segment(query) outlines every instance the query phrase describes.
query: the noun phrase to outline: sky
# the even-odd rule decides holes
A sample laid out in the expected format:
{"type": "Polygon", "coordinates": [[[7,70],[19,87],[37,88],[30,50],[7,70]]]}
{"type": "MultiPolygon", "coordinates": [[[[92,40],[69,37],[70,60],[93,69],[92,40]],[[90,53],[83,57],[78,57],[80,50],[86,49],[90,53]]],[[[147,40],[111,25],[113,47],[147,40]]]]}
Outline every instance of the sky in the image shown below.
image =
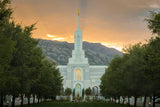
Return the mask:
{"type": "Polygon", "coordinates": [[[149,11],[153,10],[160,9],[160,0],[12,0],[11,6],[14,11],[13,15],[13,19],[19,24],[26,26],[36,23],[36,30],[32,32],[32,38],[46,39],[51,40],[66,41],[71,43],[74,42],[74,32],[77,28],[78,22],[78,17],[77,10],[80,9],[80,28],[83,32],[83,41],[93,42],[96,43],[100,43],[108,47],[115,48],[121,51],[122,48],[132,44],[132,45],[139,42],[143,43],[154,35],[150,32],[147,27],[147,23],[143,20],[149,16],[149,11]]]}

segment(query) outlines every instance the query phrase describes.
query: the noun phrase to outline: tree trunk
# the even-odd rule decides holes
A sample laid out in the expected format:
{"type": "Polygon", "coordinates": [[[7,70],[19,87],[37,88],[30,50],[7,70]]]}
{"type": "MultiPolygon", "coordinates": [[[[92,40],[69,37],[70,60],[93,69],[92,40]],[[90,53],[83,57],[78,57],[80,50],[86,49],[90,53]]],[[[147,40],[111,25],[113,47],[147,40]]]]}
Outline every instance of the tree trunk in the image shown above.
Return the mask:
{"type": "Polygon", "coordinates": [[[115,104],[116,102],[116,96],[115,98],[115,104]]]}
{"type": "Polygon", "coordinates": [[[1,97],[0,95],[1,100],[0,107],[3,107],[3,95],[1,93],[1,97]]]}
{"type": "Polygon", "coordinates": [[[21,94],[21,106],[23,106],[23,94],[21,94]]]}
{"type": "Polygon", "coordinates": [[[144,96],[144,98],[143,107],[146,107],[146,96],[144,96]]]}
{"type": "Polygon", "coordinates": [[[123,97],[123,101],[122,104],[124,104],[125,97],[123,97]]]}
{"type": "Polygon", "coordinates": [[[28,95],[28,105],[30,105],[30,95],[28,95]]]}
{"type": "Polygon", "coordinates": [[[155,99],[156,99],[154,94],[153,99],[153,107],[155,107],[155,99]]]}
{"type": "Polygon", "coordinates": [[[128,106],[130,106],[130,97],[128,95],[128,106]]]}
{"type": "Polygon", "coordinates": [[[12,107],[15,107],[15,95],[13,95],[12,102],[12,107]]]}
{"type": "Polygon", "coordinates": [[[134,107],[138,106],[137,105],[137,97],[135,95],[134,100],[134,107]]]}
{"type": "Polygon", "coordinates": [[[120,96],[118,99],[118,104],[120,104],[120,96]]]}
{"type": "Polygon", "coordinates": [[[38,104],[40,99],[38,96],[38,104]]]}
{"type": "Polygon", "coordinates": [[[33,104],[35,104],[35,94],[33,94],[33,104]]]}

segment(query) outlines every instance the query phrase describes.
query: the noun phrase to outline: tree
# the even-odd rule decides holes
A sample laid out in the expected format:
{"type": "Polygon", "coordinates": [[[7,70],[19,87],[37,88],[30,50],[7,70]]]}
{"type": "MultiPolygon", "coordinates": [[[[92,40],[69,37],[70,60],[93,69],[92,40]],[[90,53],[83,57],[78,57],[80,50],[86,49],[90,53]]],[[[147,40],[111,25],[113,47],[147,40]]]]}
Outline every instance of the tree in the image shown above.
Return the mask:
{"type": "Polygon", "coordinates": [[[119,100],[120,96],[123,96],[124,92],[123,94],[123,90],[124,90],[122,86],[123,86],[124,82],[123,79],[124,81],[123,76],[124,78],[123,74],[124,75],[122,70],[122,66],[124,62],[123,58],[118,56],[116,56],[110,63],[108,69],[106,69],[106,71],[104,75],[102,76],[101,80],[101,84],[100,86],[102,95],[106,96],[104,97],[109,97],[109,96],[115,99],[116,102],[117,97],[119,100]]]}
{"type": "Polygon", "coordinates": [[[91,88],[90,87],[85,90],[85,94],[88,96],[89,95],[91,95],[91,88]]]}
{"type": "Polygon", "coordinates": [[[64,95],[64,87],[62,86],[61,88],[60,95],[64,95]]]}
{"type": "Polygon", "coordinates": [[[158,12],[152,11],[150,12],[150,16],[149,17],[144,20],[146,20],[148,24],[148,28],[152,31],[153,34],[158,34],[160,37],[160,9],[158,12]]]}
{"type": "MultiPolygon", "coordinates": [[[[32,76],[29,76],[32,66],[30,66],[32,62],[30,59],[30,56],[31,58],[33,54],[32,51],[37,45],[38,42],[30,37],[31,36],[31,32],[34,28],[34,25],[28,26],[23,29],[20,25],[16,25],[16,27],[14,23],[12,23],[12,24],[14,35],[11,36],[13,40],[15,40],[17,44],[16,45],[17,50],[11,62],[10,69],[14,71],[13,75],[18,78],[18,80],[20,84],[20,89],[18,91],[21,95],[21,105],[23,105],[23,95],[29,91],[30,85],[30,78],[27,78],[32,76]]],[[[6,34],[10,33],[11,32],[6,32],[6,34]]]]}
{"type": "MultiPolygon", "coordinates": [[[[12,94],[14,99],[17,94],[18,95],[20,92],[23,97],[22,91],[24,91],[28,90],[27,87],[29,88],[28,80],[27,78],[28,72],[24,72],[27,71],[28,71],[30,67],[27,65],[29,61],[26,59],[30,59],[28,58],[31,54],[31,51],[36,45],[32,42],[37,40],[35,40],[30,38],[31,33],[30,33],[33,29],[34,26],[32,25],[23,29],[20,25],[16,25],[13,20],[12,22],[11,20],[12,10],[11,8],[7,8],[9,7],[8,4],[10,4],[10,0],[1,0],[0,3],[0,35],[1,43],[3,43],[3,47],[1,44],[1,55],[4,55],[0,57],[3,62],[3,65],[0,65],[2,69],[3,70],[7,71],[7,68],[9,72],[2,73],[8,78],[10,78],[9,79],[2,81],[7,83],[9,83],[4,85],[8,86],[6,90],[8,94],[12,94]],[[16,51],[13,50],[17,49],[16,50],[16,51]],[[7,76],[12,76],[10,77],[7,76]],[[2,59],[3,57],[3,61],[2,59]],[[20,91],[21,89],[21,93],[20,91]]],[[[13,107],[14,105],[14,100],[13,100],[13,107]]],[[[23,103],[23,98],[22,100],[22,105],[23,103]]]]}
{"type": "Polygon", "coordinates": [[[84,87],[82,90],[82,96],[84,99],[84,87]]]}
{"type": "Polygon", "coordinates": [[[69,96],[70,95],[72,94],[72,89],[70,88],[66,88],[65,91],[65,95],[69,96]]]}
{"type": "Polygon", "coordinates": [[[160,48],[159,46],[160,44],[160,11],[154,12],[156,11],[152,11],[150,15],[150,17],[145,19],[146,20],[148,24],[148,28],[152,31],[153,34],[155,34],[159,35],[153,38],[153,37],[147,42],[149,43],[145,45],[146,47],[146,53],[144,58],[145,60],[144,68],[145,70],[145,74],[148,79],[150,83],[149,85],[150,93],[153,97],[153,107],[155,107],[155,101],[158,97],[159,99],[160,93],[160,88],[158,84],[158,81],[160,81],[160,70],[159,72],[160,66],[159,67],[160,63],[160,55],[159,57],[160,50],[159,52],[160,48]]]}
{"type": "Polygon", "coordinates": [[[15,47],[16,43],[16,42],[13,41],[12,38],[6,36],[5,33],[5,29],[7,29],[9,24],[9,20],[11,16],[12,11],[9,7],[8,9],[8,4],[10,4],[10,1],[8,0],[0,0],[0,84],[1,82],[0,89],[0,99],[1,97],[0,107],[3,107],[3,98],[7,93],[7,89],[8,89],[7,85],[6,85],[8,81],[7,78],[10,78],[8,74],[8,71],[9,65],[13,57],[13,55],[16,51],[15,47]]]}
{"type": "Polygon", "coordinates": [[[1,27],[7,23],[8,23],[11,17],[12,11],[13,10],[9,7],[7,6],[12,2],[9,0],[0,0],[0,25],[1,27]]]}
{"type": "Polygon", "coordinates": [[[52,65],[53,63],[52,67],[52,71],[53,71],[54,78],[53,78],[55,83],[54,86],[53,88],[52,86],[53,91],[52,89],[53,93],[52,96],[54,100],[56,99],[56,95],[59,95],[60,93],[61,87],[63,87],[62,80],[63,82],[63,77],[61,75],[59,71],[59,69],[57,69],[56,65],[53,61],[52,65]]]}
{"type": "Polygon", "coordinates": [[[75,95],[75,87],[73,90],[73,98],[75,95]]]}
{"type": "Polygon", "coordinates": [[[128,101],[129,103],[129,98],[130,96],[134,96],[135,97],[135,101],[134,106],[136,107],[136,102],[138,97],[143,95],[144,90],[143,89],[145,86],[146,80],[143,70],[144,58],[143,60],[144,52],[145,48],[139,44],[135,44],[137,45],[130,46],[130,47],[126,49],[126,53],[121,57],[118,56],[113,59],[110,63],[105,73],[102,77],[101,80],[101,84],[100,86],[102,95],[107,96],[105,97],[110,96],[116,100],[118,98],[120,104],[120,96],[122,96],[124,100],[125,96],[128,96],[128,101]]]}
{"type": "Polygon", "coordinates": [[[53,79],[55,78],[52,72],[53,72],[51,68],[52,66],[52,65],[49,61],[45,60],[41,62],[43,63],[42,64],[40,70],[40,74],[38,76],[37,81],[35,85],[36,85],[37,93],[36,93],[38,96],[38,98],[42,98],[42,97],[46,99],[47,98],[49,98],[52,94],[53,93],[52,86],[54,86],[55,82],[54,84],[55,81],[53,79]]]}
{"type": "MultiPolygon", "coordinates": [[[[30,97],[32,93],[34,97],[35,96],[36,90],[35,85],[34,87],[37,77],[38,79],[39,72],[41,67],[39,66],[41,66],[41,62],[43,59],[44,58],[42,50],[40,47],[36,47],[32,49],[31,54],[29,57],[29,63],[30,61],[29,68],[30,66],[28,75],[30,76],[28,76],[29,82],[29,87],[27,92],[25,93],[28,99],[28,104],[30,104],[30,97]]],[[[35,102],[35,99],[34,100],[35,102]]]]}
{"type": "Polygon", "coordinates": [[[155,101],[158,97],[159,99],[160,93],[159,89],[160,90],[159,82],[160,80],[160,55],[159,57],[160,49],[160,37],[154,37],[156,38],[151,38],[149,42],[146,46],[147,50],[146,48],[146,54],[144,58],[145,58],[145,62],[144,66],[145,72],[144,72],[146,76],[149,81],[149,87],[148,87],[150,90],[150,95],[154,96],[153,97],[153,107],[155,107],[155,101]]]}
{"type": "Polygon", "coordinates": [[[14,107],[15,103],[15,97],[21,94],[21,107],[23,104],[23,94],[27,95],[28,99],[28,105],[30,102],[29,103],[30,96],[31,94],[35,95],[36,93],[39,97],[48,98],[55,98],[56,95],[60,93],[60,90],[62,86],[62,80],[63,80],[58,69],[57,68],[55,63],[52,63],[45,59],[41,48],[37,46],[38,42],[39,41],[32,38],[31,39],[32,32],[35,28],[35,24],[30,25],[32,26],[27,26],[23,27],[20,25],[15,23],[11,18],[12,13],[12,9],[7,5],[10,4],[10,0],[0,0],[0,82],[1,84],[0,89],[1,101],[1,106],[3,106],[3,98],[6,94],[14,96],[12,98],[12,107],[14,107]]]}
{"type": "Polygon", "coordinates": [[[137,98],[140,96],[142,96],[144,91],[143,88],[144,88],[147,81],[146,80],[145,76],[143,72],[144,70],[143,71],[144,58],[143,60],[144,52],[145,48],[139,44],[135,44],[137,45],[134,45],[129,48],[128,47],[129,58],[126,64],[127,69],[126,70],[126,74],[125,79],[127,79],[128,84],[127,88],[128,87],[130,92],[129,92],[133,97],[134,95],[135,100],[134,105],[136,107],[137,98]]]}
{"type": "MultiPolygon", "coordinates": [[[[15,42],[10,39],[11,38],[6,38],[2,33],[0,30],[0,82],[1,80],[0,84],[1,82],[0,89],[0,94],[2,99],[4,92],[5,90],[6,92],[7,87],[4,85],[6,85],[6,81],[5,79],[7,75],[6,75],[8,71],[9,65],[13,57],[13,53],[15,52],[15,48],[14,45],[15,47],[15,42]]],[[[1,103],[2,105],[2,102],[1,103]]]]}

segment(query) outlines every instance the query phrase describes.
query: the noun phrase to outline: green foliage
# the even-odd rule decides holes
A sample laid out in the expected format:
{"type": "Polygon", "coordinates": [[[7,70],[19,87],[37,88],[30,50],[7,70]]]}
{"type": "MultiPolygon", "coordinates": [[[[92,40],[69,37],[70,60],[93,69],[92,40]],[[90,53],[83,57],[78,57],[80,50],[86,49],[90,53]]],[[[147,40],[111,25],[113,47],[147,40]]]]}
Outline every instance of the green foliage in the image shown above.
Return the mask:
{"type": "MultiPolygon", "coordinates": [[[[27,26],[23,27],[20,25],[11,20],[12,10],[13,9],[9,8],[10,0],[0,0],[0,85],[0,98],[3,98],[6,94],[14,96],[13,97],[12,106],[14,106],[15,97],[21,94],[21,97],[25,94],[28,98],[32,95],[36,95],[40,98],[55,98],[56,95],[60,94],[60,90],[62,86],[62,80],[63,80],[58,69],[57,68],[55,63],[52,63],[45,59],[45,55],[44,57],[41,47],[37,47],[37,45],[39,41],[32,38],[31,37],[32,32],[35,28],[35,24],[30,25],[32,26],[27,26]]],[[[22,99],[21,105],[23,105],[23,96],[22,99]]],[[[1,101],[0,106],[4,105],[1,101]]]]}
{"type": "Polygon", "coordinates": [[[84,97],[84,87],[82,90],[82,97],[84,97]]]}
{"type": "Polygon", "coordinates": [[[6,23],[8,23],[9,19],[11,18],[12,10],[13,9],[9,8],[9,6],[7,5],[9,5],[11,1],[9,0],[0,0],[0,26],[1,26],[6,23]]]}
{"type": "MultiPolygon", "coordinates": [[[[159,83],[160,79],[160,37],[156,35],[156,37],[150,39],[147,44],[140,44],[140,43],[129,47],[125,49],[125,54],[121,57],[116,57],[110,62],[109,66],[104,74],[101,79],[101,84],[100,86],[102,95],[106,97],[110,96],[111,97],[115,98],[119,98],[119,96],[124,96],[122,97],[129,96],[133,96],[136,98],[135,99],[140,96],[153,96],[153,107],[155,107],[155,99],[159,97],[160,93],[160,87],[159,83]]],[[[150,18],[145,20],[147,20],[149,29],[154,33],[160,35],[160,12],[152,12],[150,18]]],[[[135,107],[136,105],[136,99],[135,101],[135,107]]]]}
{"type": "Polygon", "coordinates": [[[120,78],[124,75],[123,74],[120,70],[121,66],[123,62],[122,58],[118,56],[114,58],[111,62],[108,69],[107,69],[105,73],[102,77],[101,80],[102,80],[101,83],[100,88],[101,86],[101,93],[105,95],[104,96],[108,97],[107,96],[109,95],[114,96],[119,96],[121,89],[122,80],[124,79],[120,78]]]}
{"type": "Polygon", "coordinates": [[[75,87],[73,90],[73,98],[75,95],[75,87]]]}
{"type": "Polygon", "coordinates": [[[91,95],[92,91],[90,87],[85,90],[85,94],[88,96],[89,95],[91,95]]]}
{"type": "Polygon", "coordinates": [[[55,68],[55,64],[54,63],[50,63],[48,60],[44,60],[43,59],[42,64],[40,68],[40,74],[39,74],[37,79],[34,85],[35,89],[35,92],[38,96],[39,97],[49,98],[54,97],[58,94],[60,94],[60,90],[62,86],[62,78],[59,74],[59,71],[55,68]],[[57,74],[58,72],[58,76],[57,74]],[[57,82],[58,81],[60,82],[57,82]]]}
{"type": "Polygon", "coordinates": [[[154,34],[158,34],[160,37],[160,23],[159,25],[160,21],[160,9],[158,12],[152,11],[150,12],[150,16],[149,17],[145,19],[148,23],[148,27],[152,32],[154,34]]]}
{"type": "MultiPolygon", "coordinates": [[[[11,10],[11,9],[7,7],[10,2],[9,0],[2,0],[4,1],[0,1],[0,85],[1,83],[0,88],[0,95],[1,95],[0,97],[2,97],[6,94],[8,93],[8,88],[7,86],[11,85],[7,83],[9,82],[8,78],[12,78],[7,74],[9,74],[8,72],[12,58],[13,58],[15,51],[16,53],[16,47],[15,49],[16,42],[12,40],[12,38],[11,37],[7,37],[5,33],[5,29],[8,29],[9,23],[6,23],[9,18],[10,18],[11,10]],[[8,26],[6,27],[2,26],[4,25],[8,26]]],[[[2,102],[1,103],[2,105],[2,102]]]]}
{"type": "Polygon", "coordinates": [[[9,65],[9,64],[11,61],[13,57],[14,52],[16,51],[15,46],[15,42],[13,41],[9,38],[5,37],[5,35],[4,35],[2,30],[0,30],[0,72],[6,71],[8,69],[9,65]]]}
{"type": "MultiPolygon", "coordinates": [[[[104,75],[102,76],[101,80],[101,84],[100,86],[102,95],[103,95],[106,97],[110,96],[113,98],[118,98],[121,96],[133,96],[136,98],[140,96],[146,96],[150,92],[149,88],[150,88],[149,82],[150,83],[144,72],[145,72],[146,69],[144,65],[146,61],[145,60],[144,55],[145,57],[148,53],[145,45],[137,44],[132,46],[131,46],[126,49],[126,53],[121,57],[114,57],[116,58],[112,60],[104,75]]],[[[136,102],[135,105],[136,107],[136,102]]]]}
{"type": "Polygon", "coordinates": [[[70,88],[66,88],[65,91],[65,95],[69,96],[70,95],[72,94],[72,89],[70,88]]]}
{"type": "Polygon", "coordinates": [[[160,37],[154,37],[156,38],[151,38],[149,42],[146,46],[146,53],[144,57],[145,58],[144,69],[145,67],[145,72],[144,72],[146,76],[150,83],[149,82],[150,86],[150,90],[153,96],[154,95],[160,95],[160,86],[158,85],[160,80],[160,54],[159,56],[160,50],[160,37]]]}

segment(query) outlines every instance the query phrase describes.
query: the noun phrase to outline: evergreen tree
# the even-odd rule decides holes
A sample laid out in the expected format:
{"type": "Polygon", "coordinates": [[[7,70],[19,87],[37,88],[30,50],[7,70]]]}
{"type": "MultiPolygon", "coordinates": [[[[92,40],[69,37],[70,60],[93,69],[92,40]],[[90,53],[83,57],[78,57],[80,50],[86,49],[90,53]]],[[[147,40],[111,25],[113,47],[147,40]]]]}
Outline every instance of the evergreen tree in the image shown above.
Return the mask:
{"type": "Polygon", "coordinates": [[[145,19],[146,20],[148,24],[148,28],[152,31],[153,34],[155,34],[159,35],[153,38],[153,37],[147,42],[149,43],[145,45],[146,47],[146,51],[144,59],[145,59],[144,70],[145,68],[145,74],[149,81],[150,82],[149,87],[150,91],[150,95],[154,96],[153,97],[153,107],[155,107],[155,101],[158,97],[159,99],[160,93],[160,88],[158,84],[158,81],[160,81],[160,54],[159,56],[160,52],[160,46],[159,48],[160,44],[160,10],[156,12],[154,11],[151,12],[150,17],[145,19]]]}
{"type": "Polygon", "coordinates": [[[88,96],[89,95],[91,95],[92,91],[90,87],[85,90],[85,94],[88,96]]]}
{"type": "Polygon", "coordinates": [[[70,95],[72,94],[72,89],[70,88],[66,88],[65,91],[65,95],[69,96],[70,95]]]}
{"type": "Polygon", "coordinates": [[[13,21],[11,17],[12,13],[12,9],[7,5],[10,4],[10,0],[0,0],[0,81],[1,85],[0,87],[1,103],[1,107],[3,107],[3,98],[6,94],[14,96],[12,98],[12,107],[16,106],[15,105],[15,99],[20,93],[21,97],[21,107],[23,104],[23,94],[27,95],[28,99],[28,104],[30,103],[29,100],[32,93],[33,96],[38,95],[40,96],[38,97],[49,98],[54,97],[54,99],[56,95],[60,93],[60,89],[62,86],[62,78],[59,71],[56,67],[56,63],[51,63],[48,61],[44,59],[44,56],[41,48],[37,46],[38,42],[39,41],[32,38],[31,39],[32,32],[35,28],[35,24],[34,24],[30,26],[22,27],[21,25],[17,24],[13,21]]]}
{"type": "Polygon", "coordinates": [[[10,1],[8,0],[0,0],[0,85],[1,83],[0,88],[0,97],[1,101],[0,103],[0,107],[3,107],[3,98],[8,92],[8,87],[6,86],[9,86],[8,82],[12,82],[8,80],[8,78],[12,78],[13,79],[11,75],[8,74],[8,70],[10,66],[10,63],[12,59],[15,52],[16,52],[16,47],[15,49],[16,42],[13,41],[11,37],[7,37],[5,34],[5,30],[8,29],[9,24],[9,20],[11,16],[12,11],[9,7],[8,9],[8,4],[10,4],[10,1]]]}

